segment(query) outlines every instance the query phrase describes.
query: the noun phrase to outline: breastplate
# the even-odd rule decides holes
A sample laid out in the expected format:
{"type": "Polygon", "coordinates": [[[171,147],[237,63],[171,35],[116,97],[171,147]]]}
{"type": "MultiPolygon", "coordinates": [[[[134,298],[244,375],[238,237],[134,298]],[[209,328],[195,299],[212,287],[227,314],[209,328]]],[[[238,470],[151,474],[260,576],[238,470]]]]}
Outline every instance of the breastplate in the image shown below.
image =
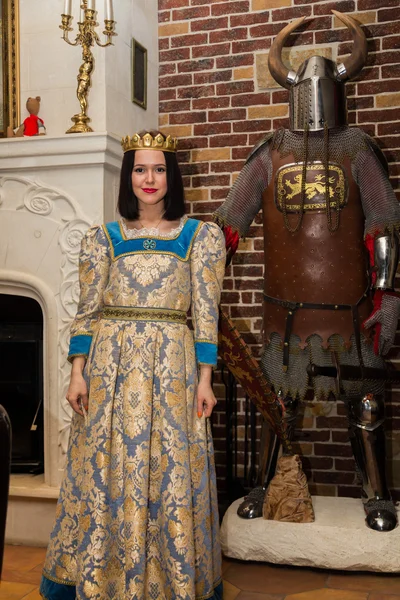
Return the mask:
{"type": "MultiPolygon", "coordinates": [[[[298,231],[292,234],[285,225],[284,218],[285,209],[290,224],[294,225],[299,217],[298,209],[301,202],[301,180],[302,166],[295,163],[293,156],[288,156],[282,159],[277,152],[272,151],[273,174],[270,184],[263,194],[263,218],[265,261],[265,293],[275,298],[296,302],[335,304],[357,304],[368,286],[367,257],[363,242],[364,218],[358,187],[352,177],[350,160],[341,165],[329,164],[329,193],[331,200],[331,212],[335,220],[336,202],[340,207],[340,225],[336,231],[329,231],[325,203],[325,169],[321,163],[311,163],[307,171],[303,221],[298,231]]],[[[292,333],[300,337],[303,345],[309,335],[318,334],[325,343],[332,334],[340,334],[347,343],[354,330],[351,311],[331,311],[316,309],[299,309],[294,316],[292,333]]],[[[264,332],[267,340],[273,331],[284,337],[287,309],[266,302],[264,310],[264,332]]],[[[367,318],[373,308],[368,298],[359,305],[360,320],[367,318]]]]}

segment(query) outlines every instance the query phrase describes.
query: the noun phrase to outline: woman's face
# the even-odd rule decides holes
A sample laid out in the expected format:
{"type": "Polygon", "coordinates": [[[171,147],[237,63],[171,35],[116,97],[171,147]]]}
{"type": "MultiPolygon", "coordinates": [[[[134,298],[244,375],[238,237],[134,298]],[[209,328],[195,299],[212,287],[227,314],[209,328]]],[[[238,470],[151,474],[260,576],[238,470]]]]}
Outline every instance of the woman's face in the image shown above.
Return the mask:
{"type": "Polygon", "coordinates": [[[133,191],[140,205],[155,205],[162,202],[167,192],[167,174],[165,157],[163,152],[158,150],[137,150],[135,153],[135,160],[132,175],[132,181],[133,191]]]}

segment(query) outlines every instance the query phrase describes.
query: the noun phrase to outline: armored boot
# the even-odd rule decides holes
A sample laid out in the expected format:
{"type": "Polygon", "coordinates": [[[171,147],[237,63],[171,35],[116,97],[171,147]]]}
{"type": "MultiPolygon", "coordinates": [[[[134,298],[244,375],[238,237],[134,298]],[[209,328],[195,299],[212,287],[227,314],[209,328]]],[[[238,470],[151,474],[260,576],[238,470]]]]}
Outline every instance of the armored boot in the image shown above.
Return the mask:
{"type": "MultiPolygon", "coordinates": [[[[265,419],[262,426],[260,445],[260,465],[258,477],[258,486],[253,489],[244,499],[238,508],[237,513],[241,518],[252,519],[261,517],[263,513],[263,505],[267,488],[274,475],[281,445],[279,439],[265,419]]],[[[298,411],[299,401],[289,396],[284,399],[285,411],[284,421],[285,421],[289,439],[292,439],[295,427],[298,411]]]]}
{"type": "Polygon", "coordinates": [[[358,469],[362,478],[362,494],[367,526],[377,531],[391,531],[397,526],[397,514],[387,486],[385,469],[384,401],[382,396],[369,393],[362,398],[352,398],[347,403],[349,418],[349,431],[351,444],[358,469]]]}

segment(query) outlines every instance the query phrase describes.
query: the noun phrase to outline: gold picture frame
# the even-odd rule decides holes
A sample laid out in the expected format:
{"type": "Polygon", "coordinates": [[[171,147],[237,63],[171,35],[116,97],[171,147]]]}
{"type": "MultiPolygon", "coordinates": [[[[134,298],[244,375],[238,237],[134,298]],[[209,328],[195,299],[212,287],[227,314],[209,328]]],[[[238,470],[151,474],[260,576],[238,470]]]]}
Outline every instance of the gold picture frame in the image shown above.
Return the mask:
{"type": "Polygon", "coordinates": [[[14,128],[20,126],[20,91],[19,87],[20,83],[19,60],[19,0],[0,0],[0,48],[1,54],[0,67],[1,71],[0,76],[0,94],[1,98],[0,111],[0,137],[7,137],[7,126],[14,128]]]}
{"type": "Polygon", "coordinates": [[[148,70],[147,61],[148,63],[147,49],[133,38],[132,39],[132,60],[131,58],[132,66],[132,71],[131,75],[132,79],[132,102],[138,105],[145,110],[147,109],[147,68],[148,70]]]}

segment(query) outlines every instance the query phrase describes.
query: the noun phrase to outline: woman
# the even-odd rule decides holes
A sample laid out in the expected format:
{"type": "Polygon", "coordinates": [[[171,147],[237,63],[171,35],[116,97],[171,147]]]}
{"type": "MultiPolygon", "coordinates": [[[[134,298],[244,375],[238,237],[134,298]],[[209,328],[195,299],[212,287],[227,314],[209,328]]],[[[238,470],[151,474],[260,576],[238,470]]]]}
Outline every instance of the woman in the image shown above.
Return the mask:
{"type": "Polygon", "coordinates": [[[77,314],[72,325],[69,358],[73,365],[67,398],[75,412],[71,431],[67,467],[43,574],[41,595],[49,600],[79,599],[114,600],[193,600],[222,598],[215,471],[209,420],[215,401],[211,386],[211,371],[217,360],[217,317],[225,263],[224,240],[218,226],[185,217],[183,186],[175,154],[177,141],[154,131],[125,138],[118,207],[122,220],[89,229],[83,241],[80,259],[81,294],[77,314]],[[195,339],[186,324],[186,314],[191,305],[195,339]]]}

